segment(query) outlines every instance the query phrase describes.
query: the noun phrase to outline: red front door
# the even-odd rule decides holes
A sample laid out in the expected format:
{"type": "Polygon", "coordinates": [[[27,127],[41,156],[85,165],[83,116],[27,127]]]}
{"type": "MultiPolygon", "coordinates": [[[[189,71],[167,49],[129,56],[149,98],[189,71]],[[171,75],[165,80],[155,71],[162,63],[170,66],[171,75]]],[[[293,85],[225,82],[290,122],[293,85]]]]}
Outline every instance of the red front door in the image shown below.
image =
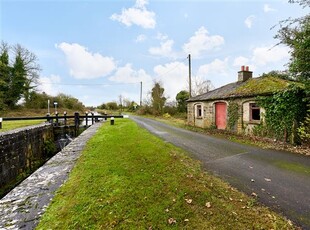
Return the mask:
{"type": "Polygon", "coordinates": [[[226,127],[226,117],[227,119],[226,112],[226,103],[220,102],[215,104],[215,122],[217,129],[225,129],[226,127]]]}

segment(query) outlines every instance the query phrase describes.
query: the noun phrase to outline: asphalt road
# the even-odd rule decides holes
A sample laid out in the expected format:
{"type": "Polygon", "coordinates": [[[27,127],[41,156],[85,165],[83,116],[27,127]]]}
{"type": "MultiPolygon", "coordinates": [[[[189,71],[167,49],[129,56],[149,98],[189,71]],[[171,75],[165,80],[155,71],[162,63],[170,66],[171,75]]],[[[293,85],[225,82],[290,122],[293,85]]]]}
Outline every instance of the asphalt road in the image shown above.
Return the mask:
{"type": "Polygon", "coordinates": [[[250,195],[254,192],[258,197],[259,202],[282,214],[294,222],[303,229],[310,229],[310,157],[300,155],[282,151],[267,150],[263,149],[236,143],[226,140],[178,128],[150,119],[133,116],[132,120],[164,140],[184,149],[193,157],[201,161],[205,170],[209,171],[225,180],[238,189],[250,195]]]}

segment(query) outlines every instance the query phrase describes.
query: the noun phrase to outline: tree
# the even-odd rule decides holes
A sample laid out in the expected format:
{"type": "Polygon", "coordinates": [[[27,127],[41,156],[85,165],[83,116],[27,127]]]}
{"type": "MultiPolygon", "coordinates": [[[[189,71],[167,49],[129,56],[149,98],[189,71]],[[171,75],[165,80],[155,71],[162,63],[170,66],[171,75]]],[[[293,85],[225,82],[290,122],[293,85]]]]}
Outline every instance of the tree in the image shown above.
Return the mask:
{"type": "MultiPolygon", "coordinates": [[[[310,116],[310,54],[310,13],[302,17],[292,19],[292,18],[287,19],[279,22],[279,29],[275,37],[275,38],[280,40],[279,44],[287,45],[290,49],[291,58],[289,63],[289,72],[292,78],[305,84],[305,92],[303,100],[306,104],[306,106],[298,108],[305,112],[308,105],[308,114],[302,118],[303,120],[300,124],[299,130],[303,130],[305,133],[309,132],[309,128],[307,126],[307,122],[310,116]]],[[[310,7],[310,0],[289,0],[290,3],[297,3],[304,8],[310,7]]]]}
{"type": "Polygon", "coordinates": [[[151,92],[151,94],[152,100],[151,98],[152,103],[152,107],[157,114],[162,114],[163,112],[163,108],[167,99],[164,96],[164,89],[159,82],[155,82],[151,92]]]}
{"type": "MultiPolygon", "coordinates": [[[[289,64],[289,71],[293,78],[297,80],[305,83],[309,92],[310,72],[310,14],[303,17],[292,19],[291,18],[284,20],[279,23],[279,29],[275,37],[275,38],[280,40],[279,44],[283,44],[289,47],[290,49],[291,58],[289,64]]],[[[290,3],[297,3],[305,8],[310,6],[310,0],[291,0],[290,3]]]]}
{"type": "Polygon", "coordinates": [[[200,77],[196,77],[193,79],[192,90],[192,96],[195,96],[203,94],[208,92],[214,88],[210,80],[206,80],[200,77]]]}
{"type": "Polygon", "coordinates": [[[10,74],[9,90],[6,95],[7,100],[7,105],[12,109],[21,98],[23,94],[25,89],[26,75],[27,75],[24,63],[20,54],[17,54],[16,58],[15,56],[15,61],[13,66],[11,76],[10,74]]]}
{"type": "Polygon", "coordinates": [[[60,93],[53,99],[58,102],[59,108],[61,107],[63,108],[72,109],[80,111],[84,109],[84,105],[78,99],[66,94],[60,93]]]}
{"type": "Polygon", "coordinates": [[[35,61],[37,61],[36,56],[24,48],[19,45],[15,45],[13,48],[3,41],[1,45],[0,62],[0,91],[2,95],[1,101],[4,105],[8,107],[13,108],[19,100],[23,97],[29,103],[30,92],[34,89],[36,81],[38,77],[39,68],[35,61]],[[13,65],[10,65],[10,60],[9,56],[10,50],[13,50],[14,57],[12,60],[13,65]]]}
{"type": "Polygon", "coordinates": [[[26,77],[26,79],[24,83],[23,92],[23,96],[25,100],[26,103],[28,103],[30,99],[29,96],[30,92],[34,90],[36,88],[38,81],[40,69],[40,66],[37,64],[38,60],[35,54],[34,54],[27,49],[18,44],[13,47],[13,50],[15,54],[15,56],[18,56],[21,60],[24,66],[26,77]]]}
{"type": "Polygon", "coordinates": [[[6,105],[5,101],[4,96],[9,90],[9,83],[11,71],[11,67],[9,65],[9,56],[8,51],[9,53],[9,47],[7,43],[2,42],[1,46],[0,55],[0,109],[5,109],[6,105]]]}
{"type": "Polygon", "coordinates": [[[298,124],[303,121],[306,111],[302,108],[306,108],[306,104],[304,100],[305,94],[304,89],[297,84],[293,84],[283,91],[278,92],[271,96],[261,97],[259,99],[259,103],[265,110],[265,121],[268,129],[272,131],[277,138],[283,138],[284,143],[289,140],[287,139],[291,136],[290,141],[293,145],[297,142],[296,133],[298,124]]]}
{"type": "Polygon", "coordinates": [[[290,75],[288,71],[280,71],[274,70],[272,71],[271,71],[267,73],[263,73],[262,76],[262,77],[266,76],[278,78],[286,80],[296,80],[294,79],[293,79],[290,75]]]}
{"type": "Polygon", "coordinates": [[[177,105],[178,112],[186,112],[187,110],[187,104],[186,100],[189,99],[189,92],[187,91],[183,90],[181,91],[176,95],[177,105]]]}
{"type": "Polygon", "coordinates": [[[107,109],[107,105],[104,103],[103,103],[96,108],[100,109],[104,110],[107,109]]]}
{"type": "Polygon", "coordinates": [[[116,102],[109,102],[106,104],[108,109],[111,110],[117,110],[118,108],[118,106],[116,102]]]}

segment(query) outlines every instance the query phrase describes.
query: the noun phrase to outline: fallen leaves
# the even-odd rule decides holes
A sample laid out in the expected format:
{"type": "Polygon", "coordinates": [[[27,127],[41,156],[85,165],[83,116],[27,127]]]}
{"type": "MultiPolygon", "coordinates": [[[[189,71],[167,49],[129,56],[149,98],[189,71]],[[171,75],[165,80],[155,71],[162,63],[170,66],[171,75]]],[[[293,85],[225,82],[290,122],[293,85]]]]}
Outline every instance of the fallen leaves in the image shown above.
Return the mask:
{"type": "Polygon", "coordinates": [[[185,199],[186,203],[191,204],[193,200],[191,199],[185,199]]]}
{"type": "Polygon", "coordinates": [[[176,220],[173,218],[169,218],[168,220],[168,224],[171,224],[169,225],[174,224],[176,223],[176,220]]]}
{"type": "Polygon", "coordinates": [[[251,195],[252,196],[256,198],[259,196],[254,192],[252,192],[251,195]]]}
{"type": "Polygon", "coordinates": [[[210,202],[206,202],[205,206],[208,208],[211,208],[211,203],[210,202]]]}

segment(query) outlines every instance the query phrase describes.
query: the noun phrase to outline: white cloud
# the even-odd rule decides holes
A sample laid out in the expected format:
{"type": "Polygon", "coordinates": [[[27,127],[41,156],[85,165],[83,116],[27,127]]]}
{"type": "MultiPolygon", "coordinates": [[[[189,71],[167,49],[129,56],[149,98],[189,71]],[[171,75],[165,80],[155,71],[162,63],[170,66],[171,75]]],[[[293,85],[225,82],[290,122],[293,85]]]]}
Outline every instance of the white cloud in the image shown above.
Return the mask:
{"type": "Polygon", "coordinates": [[[154,72],[156,76],[156,80],[162,82],[165,90],[165,95],[169,97],[170,101],[171,101],[175,100],[176,94],[182,90],[187,90],[188,88],[188,66],[186,65],[182,62],[173,62],[162,65],[158,65],[154,67],[154,72]]]}
{"type": "Polygon", "coordinates": [[[250,15],[250,16],[246,18],[244,22],[247,28],[250,28],[248,29],[252,28],[253,24],[253,23],[256,18],[254,15],[250,15]]]}
{"type": "Polygon", "coordinates": [[[168,40],[161,42],[159,47],[152,47],[149,49],[149,53],[153,55],[161,56],[166,57],[174,57],[175,55],[173,54],[172,47],[174,43],[174,41],[172,40],[168,40]]]}
{"type": "Polygon", "coordinates": [[[195,58],[196,56],[196,58],[201,56],[203,52],[217,48],[224,44],[224,39],[222,36],[216,35],[210,36],[208,31],[202,26],[195,33],[195,35],[190,38],[188,43],[184,44],[183,47],[183,51],[188,54],[189,52],[195,58]]]}
{"type": "Polygon", "coordinates": [[[98,53],[93,53],[89,52],[86,48],[76,43],[70,44],[64,42],[58,45],[56,43],[56,48],[58,48],[64,52],[68,64],[70,69],[70,75],[78,79],[92,79],[101,77],[109,74],[117,67],[112,57],[105,57],[98,53]]]}
{"type": "Polygon", "coordinates": [[[249,63],[249,59],[245,57],[241,56],[240,56],[236,58],[235,57],[233,64],[233,66],[240,66],[247,65],[249,63]]]}
{"type": "Polygon", "coordinates": [[[164,34],[160,33],[158,33],[156,37],[156,39],[163,41],[168,39],[168,36],[164,34]]]}
{"type": "Polygon", "coordinates": [[[208,75],[214,75],[227,76],[229,72],[228,58],[226,58],[223,60],[215,59],[214,61],[208,64],[203,65],[199,67],[197,74],[197,76],[202,77],[206,77],[206,79],[208,79],[208,75]]]}
{"type": "Polygon", "coordinates": [[[269,63],[274,63],[282,61],[287,59],[291,56],[289,54],[289,50],[287,47],[275,46],[277,47],[265,46],[261,46],[263,47],[258,47],[253,50],[253,55],[252,60],[251,58],[253,64],[256,65],[263,66],[268,64],[269,63]]]}
{"type": "Polygon", "coordinates": [[[38,89],[40,92],[44,92],[49,95],[54,96],[55,96],[61,92],[60,86],[56,84],[61,82],[61,80],[60,76],[56,75],[52,75],[49,77],[40,77],[39,80],[39,84],[38,89]]]}
{"type": "Polygon", "coordinates": [[[264,8],[263,9],[265,13],[272,12],[272,11],[276,11],[276,9],[271,8],[269,4],[264,4],[264,8]]]}
{"type": "Polygon", "coordinates": [[[139,43],[145,41],[147,38],[147,36],[143,34],[139,34],[141,35],[138,35],[135,41],[135,42],[139,43]]]}
{"type": "Polygon", "coordinates": [[[113,14],[110,18],[113,20],[118,21],[124,24],[129,27],[133,25],[135,25],[140,26],[144,28],[149,29],[155,28],[156,22],[155,17],[155,13],[151,11],[148,11],[145,6],[148,4],[148,0],[137,0],[135,6],[132,7],[127,9],[123,9],[121,14],[113,14]]]}
{"type": "Polygon", "coordinates": [[[124,67],[119,67],[116,71],[114,75],[109,78],[110,81],[118,82],[123,83],[132,83],[147,82],[152,81],[152,79],[143,69],[135,70],[133,69],[131,64],[127,63],[124,67]]]}

